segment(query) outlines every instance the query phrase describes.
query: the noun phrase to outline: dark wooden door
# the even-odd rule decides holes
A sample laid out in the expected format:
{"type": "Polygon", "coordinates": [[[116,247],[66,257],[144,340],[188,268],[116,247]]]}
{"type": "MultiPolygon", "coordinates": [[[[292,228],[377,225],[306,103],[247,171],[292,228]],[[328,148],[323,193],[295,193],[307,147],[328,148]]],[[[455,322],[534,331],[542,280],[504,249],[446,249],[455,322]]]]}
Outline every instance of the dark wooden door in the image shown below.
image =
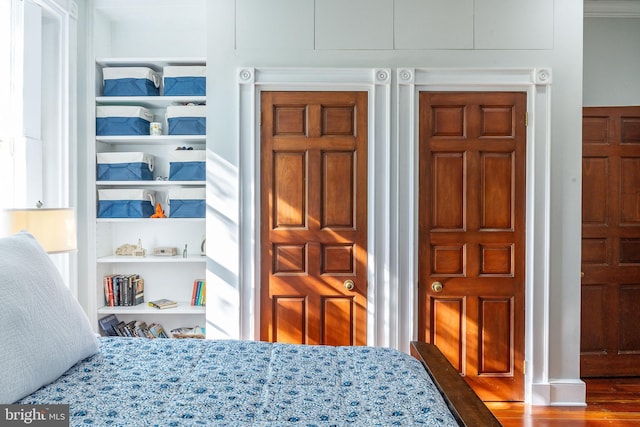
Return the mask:
{"type": "Polygon", "coordinates": [[[261,96],[261,240],[261,339],[269,341],[311,344],[344,345],[366,345],[367,262],[367,92],[263,92],[261,96]]]}
{"type": "Polygon", "coordinates": [[[526,93],[420,93],[419,104],[419,327],[420,339],[436,344],[483,400],[520,401],[524,396],[525,207],[526,126],[526,93]]]}
{"type": "Polygon", "coordinates": [[[583,109],[583,149],[582,248],[581,375],[586,377],[597,376],[640,376],[640,107],[591,107],[583,109]]]}

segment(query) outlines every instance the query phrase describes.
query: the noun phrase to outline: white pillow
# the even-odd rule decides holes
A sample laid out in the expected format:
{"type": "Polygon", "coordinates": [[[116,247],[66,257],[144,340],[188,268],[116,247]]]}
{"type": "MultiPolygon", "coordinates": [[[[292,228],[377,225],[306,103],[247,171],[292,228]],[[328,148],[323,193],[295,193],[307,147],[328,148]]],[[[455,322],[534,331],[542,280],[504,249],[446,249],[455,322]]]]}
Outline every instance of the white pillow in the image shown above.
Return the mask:
{"type": "Polygon", "coordinates": [[[0,240],[0,384],[0,404],[10,404],[31,393],[56,379],[77,362],[97,352],[98,342],[85,313],[64,283],[55,265],[33,236],[25,231],[0,240]]]}

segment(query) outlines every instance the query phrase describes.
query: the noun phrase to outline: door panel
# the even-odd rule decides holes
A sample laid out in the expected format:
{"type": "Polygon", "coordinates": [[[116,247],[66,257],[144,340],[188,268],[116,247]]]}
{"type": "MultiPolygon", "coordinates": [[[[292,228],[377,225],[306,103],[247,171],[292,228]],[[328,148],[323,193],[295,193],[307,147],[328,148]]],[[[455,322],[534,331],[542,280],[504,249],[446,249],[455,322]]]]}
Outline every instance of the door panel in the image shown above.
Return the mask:
{"type": "Polygon", "coordinates": [[[464,374],[467,365],[463,364],[465,351],[463,331],[466,323],[465,318],[465,298],[431,298],[432,332],[432,343],[437,346],[455,368],[460,372],[464,374]]]}
{"type": "Polygon", "coordinates": [[[524,395],[524,301],[526,160],[525,133],[526,93],[466,93],[420,93],[419,226],[419,338],[435,343],[484,400],[522,400],[524,395]]]}
{"type": "Polygon", "coordinates": [[[583,146],[582,253],[581,375],[585,377],[604,376],[640,376],[640,330],[637,325],[640,321],[640,282],[640,199],[638,191],[640,187],[640,107],[591,107],[583,109],[583,146]]]}
{"type": "Polygon", "coordinates": [[[263,92],[261,96],[262,114],[261,141],[261,237],[262,241],[261,274],[261,340],[311,344],[353,345],[366,343],[367,263],[367,94],[363,92],[263,92]],[[347,279],[353,281],[354,289],[345,289],[347,279]]]}
{"type": "Polygon", "coordinates": [[[277,296],[273,298],[274,317],[276,324],[274,328],[274,341],[285,343],[306,343],[307,327],[306,321],[307,319],[307,302],[306,298],[298,297],[277,296]]]}

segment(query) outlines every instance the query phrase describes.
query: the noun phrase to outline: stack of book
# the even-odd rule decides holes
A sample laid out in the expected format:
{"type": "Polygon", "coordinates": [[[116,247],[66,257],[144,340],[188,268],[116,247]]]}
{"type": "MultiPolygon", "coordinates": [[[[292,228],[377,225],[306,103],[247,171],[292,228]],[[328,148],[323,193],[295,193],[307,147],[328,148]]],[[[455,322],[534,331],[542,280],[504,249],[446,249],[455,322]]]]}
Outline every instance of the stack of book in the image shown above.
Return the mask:
{"type": "Polygon", "coordinates": [[[194,282],[192,295],[191,306],[206,306],[206,285],[205,280],[201,279],[196,279],[194,282]]]}
{"type": "Polygon", "coordinates": [[[99,320],[99,324],[104,336],[138,337],[145,338],[168,338],[168,336],[161,324],[155,323],[148,325],[144,322],[135,320],[127,322],[119,321],[113,313],[100,319],[99,320]]]}
{"type": "Polygon", "coordinates": [[[104,276],[103,281],[104,287],[105,305],[110,307],[119,306],[132,306],[140,304],[144,302],[144,279],[140,278],[138,274],[113,274],[104,276]]]}
{"type": "Polygon", "coordinates": [[[152,307],[159,309],[164,309],[171,308],[179,306],[178,305],[177,301],[172,300],[162,298],[164,299],[153,300],[155,301],[149,301],[148,304],[151,308],[152,307]]]}

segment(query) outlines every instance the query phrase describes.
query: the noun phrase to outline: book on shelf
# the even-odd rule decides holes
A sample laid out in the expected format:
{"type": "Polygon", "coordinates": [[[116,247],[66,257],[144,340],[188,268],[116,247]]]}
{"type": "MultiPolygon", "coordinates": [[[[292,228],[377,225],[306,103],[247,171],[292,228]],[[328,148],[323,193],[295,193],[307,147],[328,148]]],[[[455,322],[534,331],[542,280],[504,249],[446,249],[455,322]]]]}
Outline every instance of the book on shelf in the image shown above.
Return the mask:
{"type": "Polygon", "coordinates": [[[169,338],[161,324],[153,323],[149,326],[148,331],[152,334],[154,338],[169,338]]]}
{"type": "Polygon", "coordinates": [[[133,305],[137,305],[143,303],[144,301],[144,280],[145,279],[137,277],[133,282],[134,295],[133,296],[133,305]]]}
{"type": "Polygon", "coordinates": [[[161,299],[156,300],[152,301],[149,301],[148,304],[151,308],[152,307],[160,309],[165,309],[175,307],[178,305],[176,301],[168,299],[161,299]]]}
{"type": "Polygon", "coordinates": [[[197,326],[192,328],[190,327],[182,327],[171,330],[172,338],[192,338],[203,339],[206,337],[205,332],[205,328],[197,326]]]}
{"type": "Polygon", "coordinates": [[[110,314],[106,316],[99,319],[98,322],[103,335],[108,336],[118,336],[117,328],[119,321],[115,315],[116,314],[110,314]]]}
{"type": "Polygon", "coordinates": [[[111,274],[103,277],[103,281],[105,301],[105,305],[110,307],[121,306],[134,306],[144,302],[144,279],[137,274],[111,274]]]}
{"type": "Polygon", "coordinates": [[[126,324],[124,321],[120,321],[116,327],[116,331],[120,337],[129,337],[131,336],[131,332],[127,330],[126,324]]]}
{"type": "Polygon", "coordinates": [[[201,279],[196,279],[194,282],[193,287],[191,303],[192,306],[202,306],[206,305],[206,284],[205,280],[201,279]]]}

